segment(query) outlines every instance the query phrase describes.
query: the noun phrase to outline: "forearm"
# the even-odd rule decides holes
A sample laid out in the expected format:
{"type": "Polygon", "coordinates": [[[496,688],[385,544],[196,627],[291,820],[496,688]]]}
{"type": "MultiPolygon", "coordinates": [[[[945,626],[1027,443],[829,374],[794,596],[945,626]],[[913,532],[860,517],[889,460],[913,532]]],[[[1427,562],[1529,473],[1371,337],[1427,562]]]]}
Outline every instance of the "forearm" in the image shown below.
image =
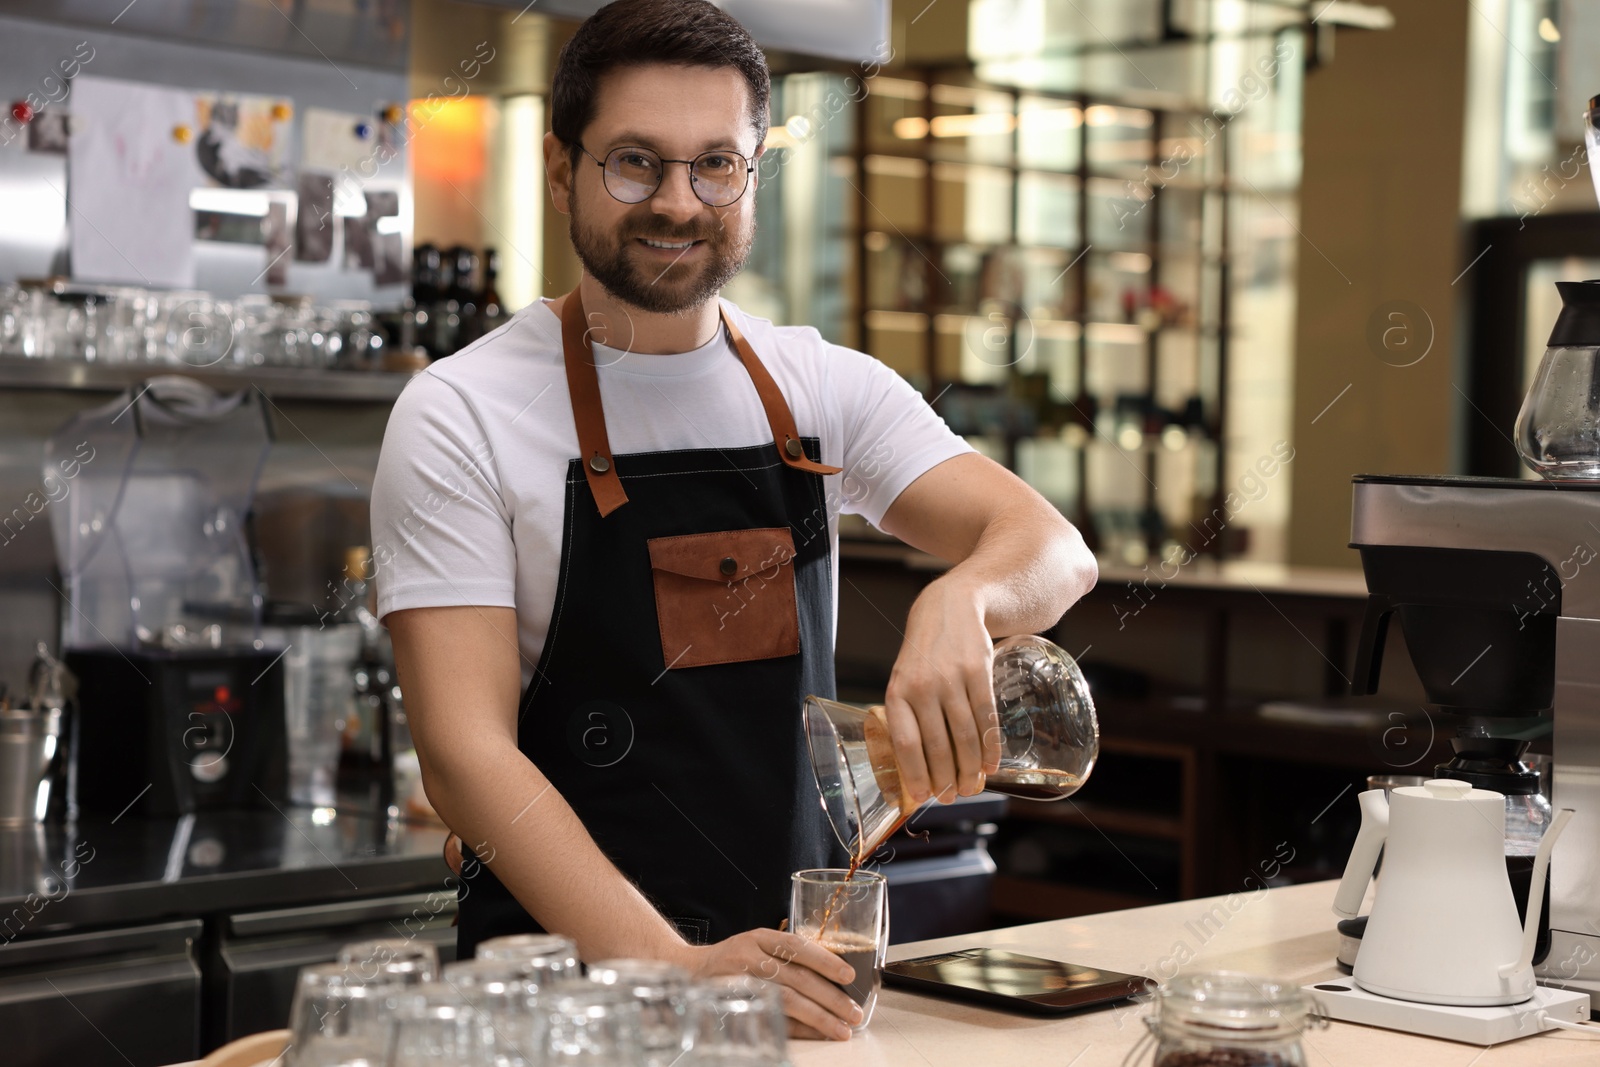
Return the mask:
{"type": "MultiPolygon", "coordinates": [[[[505,741],[473,746],[470,761],[461,756],[424,760],[424,787],[439,814],[542,926],[575,939],[581,957],[588,960],[622,957],[678,959],[687,945],[674,929],[599,849],[566,800],[522,753],[505,741]]],[[[469,896],[472,888],[470,865],[462,872],[469,896]]]]}
{"type": "Polygon", "coordinates": [[[923,595],[933,603],[950,596],[973,604],[991,638],[1037,632],[1053,626],[1077,600],[1093,587],[1098,577],[1097,564],[1078,530],[1042,500],[999,513],[984,529],[969,555],[933,583],[923,595]]]}

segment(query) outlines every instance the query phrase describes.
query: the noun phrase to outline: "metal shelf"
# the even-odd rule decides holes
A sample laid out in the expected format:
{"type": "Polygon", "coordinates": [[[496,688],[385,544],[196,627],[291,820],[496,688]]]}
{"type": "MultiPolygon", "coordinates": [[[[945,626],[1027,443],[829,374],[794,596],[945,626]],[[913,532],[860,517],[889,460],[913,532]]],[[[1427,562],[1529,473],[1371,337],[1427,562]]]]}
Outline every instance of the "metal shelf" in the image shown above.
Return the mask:
{"type": "Polygon", "coordinates": [[[183,375],[225,392],[257,387],[270,398],[343,403],[393,403],[412,374],[376,371],[342,371],[276,367],[241,369],[214,367],[201,368],[182,364],[99,364],[68,360],[33,360],[0,357],[0,389],[55,390],[116,393],[157,375],[183,375]]]}

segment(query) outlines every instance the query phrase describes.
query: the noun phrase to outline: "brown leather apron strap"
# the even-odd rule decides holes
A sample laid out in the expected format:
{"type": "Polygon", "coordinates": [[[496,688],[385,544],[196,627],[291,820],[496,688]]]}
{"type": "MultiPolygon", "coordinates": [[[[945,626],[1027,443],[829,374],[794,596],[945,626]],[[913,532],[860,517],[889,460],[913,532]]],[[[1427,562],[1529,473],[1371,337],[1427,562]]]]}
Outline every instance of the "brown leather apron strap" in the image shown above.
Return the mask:
{"type": "MultiPolygon", "coordinates": [[[[628,500],[618,476],[608,438],[587,321],[579,292],[576,288],[565,296],[561,317],[565,370],[585,476],[603,518],[628,500]]],[[[813,461],[806,456],[791,410],[781,391],[725,308],[719,304],[722,319],[738,355],[757,391],[781,458],[791,468],[818,474],[837,474],[843,469],[813,461]]]]}
{"type": "Polygon", "coordinates": [[[603,518],[628,500],[615,469],[604,417],[597,373],[588,334],[589,327],[579,292],[576,288],[565,297],[561,316],[565,371],[576,427],[581,461],[587,481],[603,518]]]}
{"type": "Polygon", "coordinates": [[[813,461],[806,457],[791,411],[781,391],[723,305],[719,302],[722,319],[738,354],[753,382],[760,398],[781,457],[788,466],[811,473],[826,474],[839,474],[842,468],[813,461]]]}

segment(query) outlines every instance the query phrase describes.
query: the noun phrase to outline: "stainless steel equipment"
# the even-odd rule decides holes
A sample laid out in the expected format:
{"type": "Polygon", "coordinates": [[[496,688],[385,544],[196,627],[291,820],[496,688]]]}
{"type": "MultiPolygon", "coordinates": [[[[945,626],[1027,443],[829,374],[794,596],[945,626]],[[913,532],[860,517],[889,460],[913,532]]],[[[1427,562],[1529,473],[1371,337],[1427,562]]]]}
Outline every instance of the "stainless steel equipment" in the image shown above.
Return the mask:
{"type": "Polygon", "coordinates": [[[21,827],[34,820],[39,786],[45,778],[50,762],[46,747],[51,738],[47,735],[48,719],[32,709],[0,708],[0,827],[21,827]]]}
{"type": "Polygon", "coordinates": [[[72,758],[77,768],[76,799],[85,811],[181,814],[204,808],[246,806],[284,799],[286,764],[281,654],[261,639],[262,597],[245,528],[257,479],[273,437],[266,402],[260,391],[223,395],[187,377],[162,375],[66,422],[46,443],[45,478],[73,478],[69,492],[50,508],[50,524],[69,608],[62,615],[62,658],[78,680],[72,758]]]}
{"type": "Polygon", "coordinates": [[[1436,730],[1453,730],[1456,758],[1433,769],[1437,777],[1454,778],[1513,797],[1536,793],[1538,776],[1521,759],[1531,740],[1551,737],[1555,808],[1574,808],[1572,823],[1555,848],[1548,875],[1550,946],[1537,971],[1539,982],[1600,993],[1600,565],[1600,482],[1367,475],[1355,478],[1351,543],[1361,555],[1370,595],[1353,688],[1358,694],[1375,692],[1389,619],[1398,615],[1407,649],[1434,709],[1436,730]]]}

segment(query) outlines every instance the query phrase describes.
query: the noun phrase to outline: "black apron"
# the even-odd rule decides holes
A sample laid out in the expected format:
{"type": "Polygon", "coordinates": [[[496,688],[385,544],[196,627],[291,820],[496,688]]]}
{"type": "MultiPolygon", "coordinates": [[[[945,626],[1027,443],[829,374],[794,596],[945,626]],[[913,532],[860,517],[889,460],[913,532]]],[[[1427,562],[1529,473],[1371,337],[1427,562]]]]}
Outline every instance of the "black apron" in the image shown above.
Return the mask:
{"type": "MultiPolygon", "coordinates": [[[[826,821],[810,766],[801,714],[806,695],[834,696],[831,553],[823,476],[839,469],[821,464],[818,439],[800,437],[781,391],[724,309],[723,324],[755,386],[775,438],[772,443],[740,448],[708,448],[611,455],[584,311],[577,290],[567,295],[562,315],[565,368],[582,456],[568,462],[559,580],[546,643],[520,707],[518,746],[569,803],[599,847],[691,943],[712,943],[748,929],[777,926],[787,913],[790,874],[799,869],[841,865],[847,857],[826,821]]],[[[542,930],[490,870],[465,849],[459,900],[458,958],[468,958],[485,937],[542,930]]],[[[712,441],[720,428],[700,427],[712,441]]]]}

